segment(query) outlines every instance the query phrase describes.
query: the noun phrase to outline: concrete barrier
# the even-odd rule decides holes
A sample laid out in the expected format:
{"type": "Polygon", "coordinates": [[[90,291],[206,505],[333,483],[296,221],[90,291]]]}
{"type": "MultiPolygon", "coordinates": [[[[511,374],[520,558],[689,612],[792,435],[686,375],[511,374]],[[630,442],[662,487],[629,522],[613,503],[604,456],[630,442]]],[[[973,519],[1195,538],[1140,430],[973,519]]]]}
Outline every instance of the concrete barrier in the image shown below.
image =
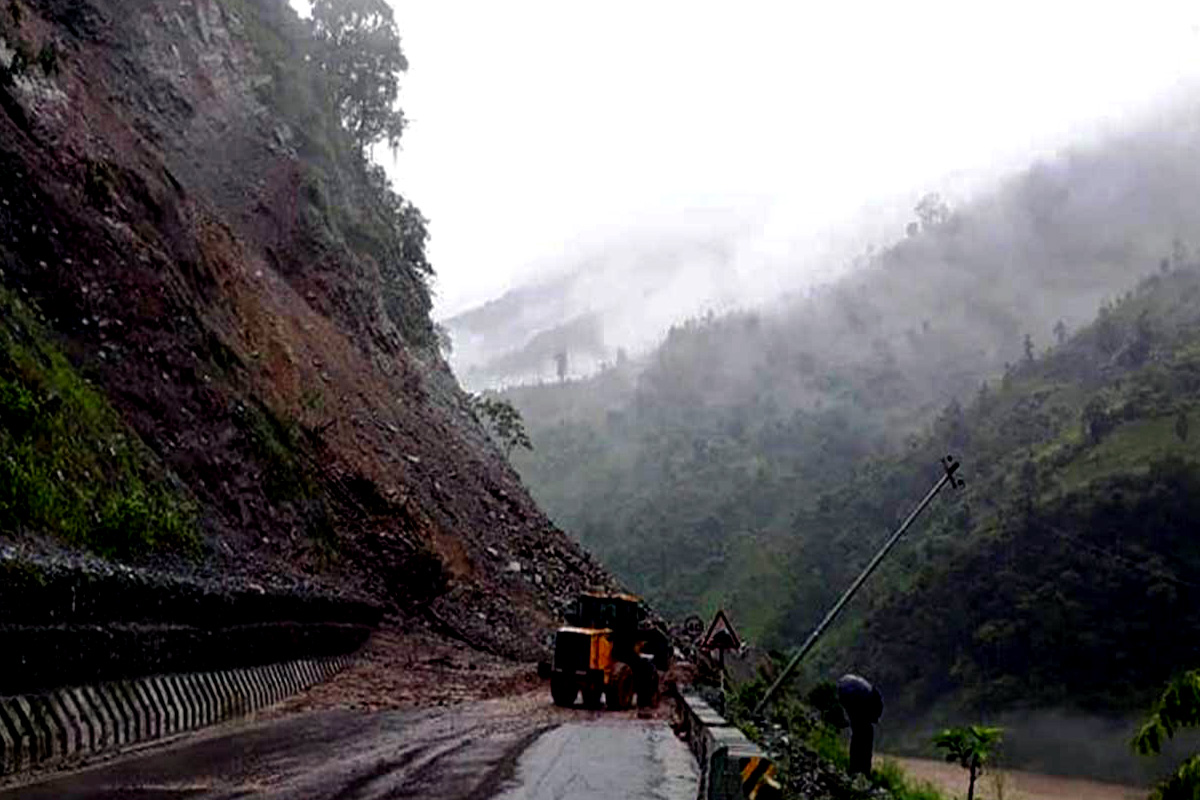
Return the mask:
{"type": "Polygon", "coordinates": [[[727,721],[697,695],[676,690],[675,697],[682,721],[683,733],[700,767],[701,779],[698,797],[702,800],[733,800],[738,797],[753,800],[774,800],[782,796],[781,789],[775,778],[777,770],[772,759],[737,728],[727,721]]]}
{"type": "Polygon", "coordinates": [[[0,776],[8,776],[34,767],[55,766],[86,756],[207,726],[269,706],[328,678],[350,663],[350,655],[331,658],[298,660],[243,669],[154,676],[81,687],[63,688],[39,694],[0,697],[0,776]]]}

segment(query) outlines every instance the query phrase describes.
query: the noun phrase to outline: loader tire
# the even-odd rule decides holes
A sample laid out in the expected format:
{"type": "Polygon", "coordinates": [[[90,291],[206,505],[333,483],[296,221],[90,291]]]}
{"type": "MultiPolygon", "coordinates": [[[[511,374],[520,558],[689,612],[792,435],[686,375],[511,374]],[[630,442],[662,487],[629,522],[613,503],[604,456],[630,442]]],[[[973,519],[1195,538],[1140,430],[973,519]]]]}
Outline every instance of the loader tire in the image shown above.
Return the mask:
{"type": "Polygon", "coordinates": [[[639,676],[637,692],[637,702],[639,708],[649,708],[654,706],[657,702],[659,690],[659,672],[652,663],[645,663],[639,676]]]}
{"type": "Polygon", "coordinates": [[[587,688],[583,690],[582,697],[584,707],[590,709],[598,709],[601,705],[602,688],[587,688]]]}
{"type": "Polygon", "coordinates": [[[551,679],[551,693],[554,703],[559,706],[566,707],[570,707],[574,705],[576,697],[578,693],[578,688],[574,681],[566,676],[553,676],[551,679]]]}
{"type": "Polygon", "coordinates": [[[629,708],[632,704],[635,689],[633,669],[627,664],[623,662],[619,662],[614,666],[606,694],[608,710],[623,710],[629,708]]]}

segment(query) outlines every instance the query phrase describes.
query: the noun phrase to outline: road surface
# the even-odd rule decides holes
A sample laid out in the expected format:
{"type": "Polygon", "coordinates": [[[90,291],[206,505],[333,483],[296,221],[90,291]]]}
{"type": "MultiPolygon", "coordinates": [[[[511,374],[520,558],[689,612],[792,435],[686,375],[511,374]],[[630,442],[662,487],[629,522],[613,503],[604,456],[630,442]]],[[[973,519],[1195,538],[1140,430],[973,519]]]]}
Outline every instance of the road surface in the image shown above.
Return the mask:
{"type": "Polygon", "coordinates": [[[235,798],[366,800],[419,797],[434,800],[613,800],[690,800],[696,796],[697,771],[690,753],[662,719],[638,719],[634,713],[613,714],[557,709],[540,695],[468,704],[442,710],[361,712],[344,710],[320,711],[225,726],[134,756],[35,784],[0,791],[0,800],[138,800],[231,800],[235,798]]]}

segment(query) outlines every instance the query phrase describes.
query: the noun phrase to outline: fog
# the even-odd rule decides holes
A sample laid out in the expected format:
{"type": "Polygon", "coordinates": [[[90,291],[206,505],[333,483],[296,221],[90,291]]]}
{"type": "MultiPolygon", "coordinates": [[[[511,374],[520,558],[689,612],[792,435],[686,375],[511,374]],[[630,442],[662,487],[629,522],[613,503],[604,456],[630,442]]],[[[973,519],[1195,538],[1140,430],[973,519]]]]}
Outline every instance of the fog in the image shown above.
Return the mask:
{"type": "MultiPolygon", "coordinates": [[[[1126,8],[1082,3],[1014,3],[995,8],[942,2],[811,4],[754,1],[737,7],[705,2],[611,3],[602,11],[536,0],[504,4],[412,2],[393,3],[410,67],[402,83],[401,104],[410,123],[398,156],[377,152],[398,187],[431,219],[430,257],[438,273],[436,311],[443,320],[558,276],[613,264],[613,283],[647,271],[664,277],[648,291],[644,325],[617,319],[603,325],[609,348],[634,348],[662,333],[662,321],[683,318],[703,307],[747,305],[824,280],[869,245],[886,246],[922,194],[937,190],[959,207],[996,179],[1069,146],[1102,137],[1159,107],[1200,72],[1196,30],[1200,15],[1190,4],[1165,2],[1126,8]],[[715,280],[711,260],[697,259],[694,276],[684,267],[657,268],[658,253],[689,254],[706,247],[712,231],[733,232],[721,245],[727,273],[715,280]]],[[[629,303],[614,286],[593,309],[565,308],[563,316],[522,331],[526,339],[586,312],[629,303]]],[[[465,373],[477,351],[464,345],[454,362],[465,373]]]]}
{"type": "MultiPolygon", "coordinates": [[[[555,377],[554,353],[567,352],[572,376],[587,375],[622,351],[636,357],[658,344],[671,325],[711,312],[752,309],[780,319],[786,334],[828,360],[879,361],[920,350],[922,363],[944,371],[949,363],[935,354],[945,349],[953,365],[970,362],[970,380],[1021,357],[1025,333],[1042,349],[1050,343],[1059,320],[1072,329],[1090,320],[1103,300],[1125,292],[1138,276],[1154,271],[1162,257],[1200,242],[1200,213],[1190,199],[1200,188],[1196,154],[1200,149],[1196,102],[1186,97],[1092,143],[1074,146],[956,195],[940,195],[940,219],[918,222],[914,197],[903,210],[866,212],[844,233],[772,238],[764,227],[770,218],[763,209],[740,216],[694,211],[687,224],[631,230],[618,240],[580,240],[564,248],[559,263],[544,266],[547,274],[480,307],[445,320],[455,344],[453,362],[467,385],[488,386],[555,377]],[[589,319],[587,341],[579,341],[577,320],[589,319]],[[952,336],[915,338],[931,330],[952,336]]],[[[943,400],[969,386],[951,387],[932,375],[927,400],[943,400]]],[[[746,344],[752,351],[717,360],[750,365],[762,359],[761,341],[746,344]]]]}

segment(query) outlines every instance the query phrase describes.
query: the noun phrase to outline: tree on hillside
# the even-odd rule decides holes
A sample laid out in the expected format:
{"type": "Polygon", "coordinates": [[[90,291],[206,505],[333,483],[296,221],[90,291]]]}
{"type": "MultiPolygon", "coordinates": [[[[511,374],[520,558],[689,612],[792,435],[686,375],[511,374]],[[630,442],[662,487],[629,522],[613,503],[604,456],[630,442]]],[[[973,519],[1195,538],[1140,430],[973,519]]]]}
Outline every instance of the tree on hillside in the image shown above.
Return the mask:
{"type": "Polygon", "coordinates": [[[1087,440],[1094,444],[1099,442],[1112,428],[1114,423],[1107,409],[1107,405],[1102,397],[1096,396],[1089,400],[1082,413],[1083,431],[1087,440]]]}
{"type": "Polygon", "coordinates": [[[445,357],[449,357],[453,352],[453,340],[449,330],[446,326],[440,323],[434,323],[434,332],[438,346],[439,352],[445,357]]]}
{"type": "Polygon", "coordinates": [[[950,216],[950,208],[937,192],[926,193],[919,201],[914,208],[923,230],[931,230],[948,221],[950,216]]]}
{"type": "Polygon", "coordinates": [[[1189,423],[1187,409],[1180,409],[1177,415],[1174,429],[1177,436],[1182,442],[1186,442],[1189,434],[1189,423]]]}
{"type": "Polygon", "coordinates": [[[1068,336],[1067,328],[1063,320],[1060,319],[1054,326],[1053,331],[1057,344],[1061,346],[1066,343],[1068,336]]]}
{"type": "Polygon", "coordinates": [[[407,69],[407,61],[401,50],[400,41],[391,6],[384,0],[315,0],[312,11],[313,29],[318,42],[316,61],[329,80],[332,102],[342,124],[361,151],[382,140],[396,148],[407,121],[396,104],[399,88],[399,75],[407,69]]]}
{"type": "MultiPolygon", "coordinates": [[[[1170,682],[1152,708],[1150,715],[1138,731],[1133,740],[1133,747],[1143,755],[1160,755],[1163,742],[1173,737],[1178,729],[1200,727],[1200,670],[1191,670],[1177,677],[1170,682]]],[[[1200,795],[1200,754],[1194,754],[1179,765],[1174,774],[1159,784],[1150,795],[1150,800],[1190,800],[1200,795]]]]}
{"type": "Polygon", "coordinates": [[[1172,253],[1171,260],[1175,268],[1181,268],[1186,265],[1188,258],[1188,249],[1185,243],[1179,237],[1174,237],[1172,244],[1172,253]]]}
{"type": "Polygon", "coordinates": [[[1034,362],[1035,350],[1032,338],[1030,334],[1026,333],[1024,337],[1023,346],[1024,353],[1026,364],[1034,362]]]}
{"type": "Polygon", "coordinates": [[[507,459],[515,447],[521,447],[529,450],[533,449],[532,443],[526,431],[522,416],[510,401],[497,397],[489,397],[481,395],[469,395],[470,406],[479,421],[502,448],[507,459]]]}
{"type": "Polygon", "coordinates": [[[974,787],[978,776],[991,756],[993,749],[1001,743],[1002,728],[972,725],[965,727],[946,729],[934,737],[933,742],[936,747],[945,751],[944,755],[946,762],[957,763],[969,772],[969,780],[967,800],[974,800],[974,787]]]}

